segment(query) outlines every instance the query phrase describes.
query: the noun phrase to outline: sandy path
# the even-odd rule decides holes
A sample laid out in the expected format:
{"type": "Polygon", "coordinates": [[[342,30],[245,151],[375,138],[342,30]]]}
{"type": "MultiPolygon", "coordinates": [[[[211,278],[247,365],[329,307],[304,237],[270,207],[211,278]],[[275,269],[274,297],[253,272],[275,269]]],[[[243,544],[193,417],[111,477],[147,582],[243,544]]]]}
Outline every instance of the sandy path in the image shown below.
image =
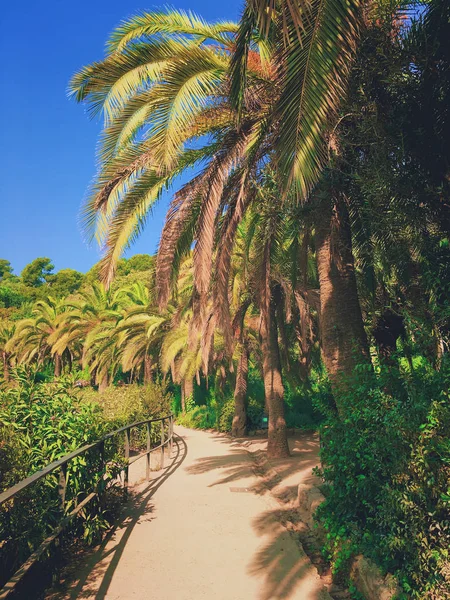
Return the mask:
{"type": "MultiPolygon", "coordinates": [[[[280,505],[269,492],[265,480],[255,472],[255,462],[244,446],[231,442],[227,437],[209,432],[194,431],[176,427],[179,438],[174,446],[171,464],[151,482],[136,486],[124,520],[96,551],[83,558],[77,568],[76,576],[68,579],[65,593],[52,594],[51,598],[110,600],[210,600],[329,599],[315,568],[294,538],[283,526],[280,505]]],[[[278,465],[278,470],[286,480],[286,490],[294,490],[300,480],[311,480],[311,467],[315,465],[317,451],[313,441],[295,443],[293,458],[278,465]]],[[[251,451],[259,449],[258,442],[247,444],[251,451]]]]}

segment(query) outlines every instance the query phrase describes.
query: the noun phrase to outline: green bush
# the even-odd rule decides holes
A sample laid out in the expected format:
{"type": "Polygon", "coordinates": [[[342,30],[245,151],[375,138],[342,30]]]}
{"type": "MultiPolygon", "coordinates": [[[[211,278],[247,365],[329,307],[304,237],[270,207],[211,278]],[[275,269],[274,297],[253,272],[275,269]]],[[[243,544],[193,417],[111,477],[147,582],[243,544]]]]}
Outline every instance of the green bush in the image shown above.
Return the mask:
{"type": "MultiPolygon", "coordinates": [[[[82,402],[72,391],[70,382],[62,380],[54,384],[35,383],[35,377],[22,370],[15,374],[16,384],[0,393],[0,430],[2,437],[0,444],[1,490],[6,489],[21,479],[35,472],[68,453],[103,436],[109,429],[99,405],[91,402],[82,402]]],[[[0,584],[5,582],[17,566],[22,563],[63,517],[58,496],[58,471],[47,476],[0,507],[0,563],[2,567],[0,575],[0,584]]],[[[105,467],[98,450],[94,449],[70,461],[67,471],[66,511],[69,511],[91,491],[109,488],[112,494],[115,480],[121,465],[114,439],[105,446],[104,457],[109,466],[105,467]]],[[[112,517],[106,504],[101,507],[97,501],[92,501],[83,512],[83,517],[73,525],[72,535],[81,535],[88,541],[94,541],[109,524],[112,517]]]]}
{"type": "Polygon", "coordinates": [[[226,399],[220,408],[220,411],[218,419],[218,430],[221,432],[231,432],[235,406],[234,397],[229,397],[231,398],[226,399]]]}
{"type": "MultiPolygon", "coordinates": [[[[234,397],[229,397],[218,406],[214,404],[187,407],[186,413],[177,415],[177,423],[188,428],[199,429],[209,429],[214,428],[221,432],[231,433],[234,411],[234,397]]],[[[249,398],[247,409],[247,419],[249,431],[257,429],[261,426],[261,419],[264,413],[264,403],[253,398],[249,398]]]]}
{"type": "Polygon", "coordinates": [[[179,414],[177,417],[177,424],[186,427],[194,429],[207,429],[214,428],[217,423],[217,417],[215,409],[210,406],[203,405],[201,406],[195,406],[183,414],[179,414]]]}
{"type": "Polygon", "coordinates": [[[77,393],[84,402],[94,402],[101,407],[105,420],[115,427],[119,427],[152,417],[157,418],[171,413],[171,398],[162,384],[153,382],[143,386],[135,384],[116,386],[111,386],[101,393],[89,388],[82,389],[77,393]]]}
{"type": "MultiPolygon", "coordinates": [[[[77,392],[78,397],[85,403],[94,403],[100,408],[104,420],[109,431],[117,429],[126,425],[152,418],[157,418],[171,414],[171,397],[164,386],[156,381],[142,386],[137,384],[116,386],[110,386],[101,393],[89,388],[85,388],[77,392]]],[[[131,446],[133,450],[142,449],[146,444],[146,426],[142,426],[131,431],[131,446]]],[[[154,423],[151,427],[151,439],[153,445],[160,442],[160,423],[154,423]]]]}
{"type": "Polygon", "coordinates": [[[260,428],[262,418],[265,412],[264,400],[264,396],[259,400],[253,397],[249,397],[247,408],[247,420],[248,430],[255,430],[260,428]]]}
{"type": "Polygon", "coordinates": [[[424,363],[407,376],[392,367],[375,377],[361,370],[349,387],[350,392],[339,400],[346,407],[345,418],[338,418],[330,406],[325,412],[327,417],[321,429],[323,477],[330,486],[326,500],[319,509],[317,516],[328,532],[327,550],[336,570],[345,560],[349,546],[372,558],[386,570],[396,574],[406,593],[415,598],[444,598],[450,587],[450,404],[447,390],[450,377],[449,365],[444,363],[438,372],[424,363]]]}

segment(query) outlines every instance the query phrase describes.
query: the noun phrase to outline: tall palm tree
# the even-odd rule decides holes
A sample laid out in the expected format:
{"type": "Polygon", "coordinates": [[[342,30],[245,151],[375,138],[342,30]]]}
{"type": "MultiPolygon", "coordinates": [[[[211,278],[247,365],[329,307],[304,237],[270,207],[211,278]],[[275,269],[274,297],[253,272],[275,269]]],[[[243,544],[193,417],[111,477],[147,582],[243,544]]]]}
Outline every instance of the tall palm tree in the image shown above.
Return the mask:
{"type": "Polygon", "coordinates": [[[364,3],[359,0],[323,0],[311,3],[268,0],[247,0],[231,65],[231,100],[239,115],[245,107],[246,71],[251,46],[250,39],[256,29],[267,43],[272,44],[280,66],[278,73],[279,95],[275,98],[271,118],[278,124],[273,142],[282,187],[290,193],[293,189],[297,199],[313,201],[316,208],[315,219],[318,269],[321,291],[321,343],[323,359],[335,392],[338,393],[344,382],[346,374],[352,373],[357,363],[369,360],[369,352],[363,324],[356,283],[349,216],[345,197],[341,194],[335,177],[327,178],[318,186],[324,168],[335,166],[339,171],[339,150],[336,133],[340,107],[345,98],[348,79],[361,30],[364,3]]]}
{"type": "MultiPolygon", "coordinates": [[[[282,190],[295,190],[294,198],[307,198],[330,151],[330,139],[323,125],[337,109],[357,34],[359,2],[322,1],[297,14],[286,12],[288,3],[271,3],[266,12],[271,21],[261,29],[261,15],[256,4],[248,5],[239,29],[232,24],[208,26],[191,15],[176,13],[150,13],[131,20],[113,34],[109,53],[103,61],[83,70],[72,80],[72,89],[78,100],[88,101],[95,112],[104,109],[106,119],[99,175],[86,210],[86,225],[97,227],[97,235],[105,246],[103,276],[107,282],[114,274],[114,265],[123,249],[139,232],[147,211],[163,189],[181,173],[200,163],[204,168],[174,196],[162,235],[157,264],[157,278],[160,306],[165,306],[170,295],[170,283],[180,259],[194,237],[194,327],[205,327],[212,271],[216,272],[214,286],[227,290],[227,275],[236,229],[251,200],[251,179],[278,153],[276,164],[282,190]],[[213,270],[214,232],[224,208],[228,208],[215,265],[213,270]],[[173,39],[174,22],[183,23],[181,38],[173,39]]],[[[324,291],[322,307],[323,356],[332,380],[338,382],[341,372],[353,366],[354,347],[359,345],[363,356],[368,354],[357,296],[351,248],[347,248],[348,267],[342,271],[329,253],[317,252],[324,291]],[[346,313],[347,298],[355,310],[346,313]],[[336,336],[339,318],[345,325],[336,336]]],[[[327,233],[337,224],[331,209],[318,212],[318,217],[328,220],[321,227],[324,248],[329,247],[327,233]]],[[[223,326],[229,315],[226,301],[216,307],[218,322],[223,326]]],[[[340,245],[348,244],[348,219],[337,220],[341,227],[340,245]]],[[[333,195],[340,214],[346,212],[339,195],[333,195]]]]}
{"type": "MultiPolygon", "coordinates": [[[[288,248],[292,243],[292,236],[296,239],[299,234],[299,228],[292,228],[289,215],[277,205],[277,185],[269,178],[265,177],[257,193],[264,196],[264,207],[259,203],[257,197],[246,220],[246,256],[249,288],[253,297],[253,301],[259,312],[259,333],[266,404],[269,416],[268,439],[268,451],[271,456],[280,457],[289,455],[284,414],[284,393],[281,342],[284,356],[288,358],[288,350],[285,339],[286,305],[289,315],[292,311],[290,304],[293,302],[295,281],[292,270],[287,264],[288,248]]],[[[300,263],[295,257],[296,270],[300,263]]]]}

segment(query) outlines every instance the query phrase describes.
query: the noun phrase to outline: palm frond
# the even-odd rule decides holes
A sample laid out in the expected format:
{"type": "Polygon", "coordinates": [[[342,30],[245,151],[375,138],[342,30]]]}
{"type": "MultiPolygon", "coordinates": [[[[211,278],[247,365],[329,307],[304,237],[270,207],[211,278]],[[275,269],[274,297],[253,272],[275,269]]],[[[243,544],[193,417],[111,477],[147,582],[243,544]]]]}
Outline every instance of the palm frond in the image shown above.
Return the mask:
{"type": "Polygon", "coordinates": [[[305,199],[316,183],[321,172],[328,159],[327,140],[330,119],[334,116],[346,92],[346,84],[359,33],[361,6],[360,0],[314,0],[310,3],[298,3],[298,12],[287,11],[286,20],[288,44],[279,47],[280,58],[285,72],[281,75],[282,90],[277,110],[280,126],[278,141],[279,167],[287,182],[286,189],[292,184],[300,198],[305,199]]]}
{"type": "Polygon", "coordinates": [[[221,22],[214,24],[208,23],[192,12],[171,9],[165,12],[143,12],[122,23],[111,35],[107,45],[108,52],[113,53],[121,50],[134,40],[140,38],[148,39],[153,36],[176,35],[184,34],[198,38],[203,41],[215,41],[222,44],[230,44],[230,37],[237,31],[237,25],[232,22],[221,22]]]}

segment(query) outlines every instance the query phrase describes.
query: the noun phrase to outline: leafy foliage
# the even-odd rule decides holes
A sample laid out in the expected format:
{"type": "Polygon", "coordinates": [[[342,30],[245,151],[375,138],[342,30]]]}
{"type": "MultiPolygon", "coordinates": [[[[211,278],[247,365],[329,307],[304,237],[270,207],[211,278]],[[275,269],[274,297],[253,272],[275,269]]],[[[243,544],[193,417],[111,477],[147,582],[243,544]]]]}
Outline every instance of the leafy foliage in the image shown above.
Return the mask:
{"type": "MultiPolygon", "coordinates": [[[[170,412],[170,398],[164,388],[155,382],[144,387],[136,386],[109,388],[101,394],[92,390],[79,390],[73,387],[74,377],[66,377],[55,383],[35,383],[35,373],[21,370],[14,373],[14,384],[0,393],[0,491],[4,490],[50,463],[124,425],[154,417],[166,415],[170,412]]],[[[66,533],[70,537],[80,537],[90,544],[99,540],[117,514],[118,502],[117,476],[123,464],[122,439],[112,438],[105,443],[102,456],[96,448],[68,462],[65,512],[71,511],[91,491],[103,494],[89,503],[66,533]]],[[[58,495],[58,472],[56,471],[3,505],[0,511],[0,530],[3,542],[0,551],[2,565],[1,582],[5,582],[12,573],[57,525],[63,516],[58,495]]],[[[133,431],[132,449],[140,450],[146,444],[145,429],[133,431]]],[[[160,440],[160,424],[156,423],[152,430],[152,441],[156,446],[160,440]]]]}
{"type": "MultiPolygon", "coordinates": [[[[109,430],[98,403],[81,403],[72,391],[70,382],[64,380],[52,385],[36,383],[25,371],[21,370],[15,374],[15,385],[0,393],[0,424],[2,433],[1,452],[2,474],[1,487],[2,491],[20,480],[79,447],[98,439],[109,430]]],[[[3,584],[13,572],[55,527],[63,516],[58,495],[58,473],[54,472],[0,507],[0,527],[3,543],[1,548],[3,584]]],[[[106,445],[104,458],[108,465],[104,466],[97,451],[92,451],[70,461],[67,472],[66,512],[70,510],[90,492],[109,487],[111,493],[119,462],[115,443],[106,445]]],[[[89,542],[96,541],[113,518],[107,500],[101,509],[98,500],[93,500],[83,512],[81,520],[74,524],[72,535],[81,535],[89,542]]]]}
{"type": "Polygon", "coordinates": [[[449,501],[450,459],[448,383],[450,374],[448,360],[437,373],[425,362],[412,373],[402,373],[397,369],[384,370],[375,378],[364,369],[357,375],[351,396],[344,400],[353,406],[343,421],[330,411],[321,430],[323,468],[321,473],[329,487],[325,503],[319,509],[317,516],[327,531],[327,549],[337,571],[343,563],[349,548],[354,552],[358,550],[371,557],[388,571],[396,573],[405,591],[413,597],[444,597],[450,583],[450,566],[448,550],[450,539],[449,501]]]}
{"type": "Polygon", "coordinates": [[[24,283],[32,287],[37,287],[46,283],[49,277],[53,273],[54,266],[49,258],[43,257],[42,258],[38,258],[24,268],[21,274],[21,277],[24,283]]]}

